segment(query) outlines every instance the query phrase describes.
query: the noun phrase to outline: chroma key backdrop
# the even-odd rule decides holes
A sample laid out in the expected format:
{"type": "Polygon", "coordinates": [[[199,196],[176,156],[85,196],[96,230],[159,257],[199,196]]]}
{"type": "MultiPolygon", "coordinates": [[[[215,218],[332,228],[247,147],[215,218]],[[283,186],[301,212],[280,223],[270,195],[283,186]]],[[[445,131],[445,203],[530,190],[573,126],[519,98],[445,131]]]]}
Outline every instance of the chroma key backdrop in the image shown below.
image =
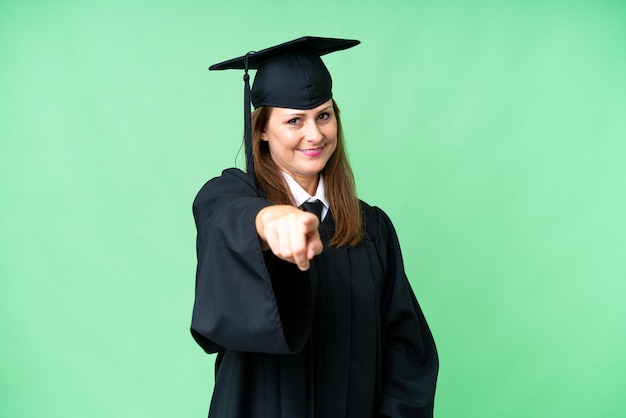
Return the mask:
{"type": "Polygon", "coordinates": [[[360,46],[324,59],[334,78],[334,96],[341,108],[349,155],[362,199],[388,212],[397,228],[409,277],[435,336],[441,360],[435,411],[436,418],[613,418],[626,416],[626,332],[626,2],[615,0],[487,1],[353,0],[305,2],[261,1],[21,0],[0,3],[0,416],[10,418],[75,418],[202,417],[207,415],[213,384],[213,359],[196,346],[189,333],[195,274],[195,230],[190,205],[200,187],[224,168],[243,165],[242,73],[207,71],[213,63],[305,35],[360,39],[360,46]]]}

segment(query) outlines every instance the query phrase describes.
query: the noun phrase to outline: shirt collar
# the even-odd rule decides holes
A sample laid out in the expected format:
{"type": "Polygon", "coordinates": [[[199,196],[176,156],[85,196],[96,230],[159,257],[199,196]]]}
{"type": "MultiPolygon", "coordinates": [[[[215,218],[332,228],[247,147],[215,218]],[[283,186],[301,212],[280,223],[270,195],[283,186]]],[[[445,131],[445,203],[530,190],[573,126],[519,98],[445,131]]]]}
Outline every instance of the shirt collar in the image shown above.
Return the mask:
{"type": "Polygon", "coordinates": [[[325,194],[324,181],[323,177],[320,173],[318,184],[315,195],[313,197],[301,187],[289,174],[282,172],[293,198],[297,206],[300,207],[304,202],[318,200],[322,202],[324,206],[322,213],[322,219],[324,218],[330,207],[329,203],[325,194]]]}

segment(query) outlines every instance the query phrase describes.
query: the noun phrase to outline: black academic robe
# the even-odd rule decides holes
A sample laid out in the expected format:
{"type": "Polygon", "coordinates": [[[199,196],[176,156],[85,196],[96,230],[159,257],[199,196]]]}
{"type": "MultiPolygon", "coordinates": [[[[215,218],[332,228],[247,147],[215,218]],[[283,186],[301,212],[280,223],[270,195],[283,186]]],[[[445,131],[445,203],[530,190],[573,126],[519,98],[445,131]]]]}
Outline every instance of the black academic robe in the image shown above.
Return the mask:
{"type": "Polygon", "coordinates": [[[328,245],[335,229],[331,210],[319,227],[325,250],[313,259],[310,270],[305,272],[261,249],[255,226],[256,213],[270,204],[256,188],[252,177],[236,169],[229,169],[202,187],[194,202],[193,209],[198,233],[197,244],[198,261],[195,300],[191,330],[194,338],[207,353],[217,353],[215,386],[209,414],[211,418],[366,418],[374,417],[432,418],[438,363],[437,353],[431,333],[405,274],[397,237],[391,222],[382,210],[362,203],[366,229],[365,237],[356,248],[336,248],[328,245]]]}

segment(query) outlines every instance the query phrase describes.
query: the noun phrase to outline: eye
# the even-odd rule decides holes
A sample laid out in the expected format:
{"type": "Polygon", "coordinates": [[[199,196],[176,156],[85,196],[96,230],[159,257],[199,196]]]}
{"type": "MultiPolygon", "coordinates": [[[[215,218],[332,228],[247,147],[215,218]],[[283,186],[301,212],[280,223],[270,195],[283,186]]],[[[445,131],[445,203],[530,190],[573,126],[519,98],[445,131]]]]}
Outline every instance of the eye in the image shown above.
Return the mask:
{"type": "Polygon", "coordinates": [[[328,112],[322,112],[318,117],[318,119],[323,120],[328,120],[330,117],[330,113],[328,112]]]}
{"type": "Polygon", "coordinates": [[[300,122],[300,118],[294,118],[289,120],[288,119],[287,124],[294,125],[298,124],[300,122]]]}

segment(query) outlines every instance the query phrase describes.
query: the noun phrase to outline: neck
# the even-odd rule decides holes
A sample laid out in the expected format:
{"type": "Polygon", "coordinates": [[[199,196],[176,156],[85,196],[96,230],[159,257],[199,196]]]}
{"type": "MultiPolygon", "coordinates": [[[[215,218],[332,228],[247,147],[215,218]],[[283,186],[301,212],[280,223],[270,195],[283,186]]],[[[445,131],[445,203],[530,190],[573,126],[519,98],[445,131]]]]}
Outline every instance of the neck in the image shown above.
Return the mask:
{"type": "Polygon", "coordinates": [[[316,193],[319,181],[319,174],[311,177],[294,177],[294,179],[309,195],[314,196],[316,193]]]}
{"type": "Polygon", "coordinates": [[[314,196],[316,193],[319,181],[319,175],[318,175],[313,178],[307,179],[307,181],[303,182],[299,180],[297,180],[300,185],[309,195],[314,196]]]}

